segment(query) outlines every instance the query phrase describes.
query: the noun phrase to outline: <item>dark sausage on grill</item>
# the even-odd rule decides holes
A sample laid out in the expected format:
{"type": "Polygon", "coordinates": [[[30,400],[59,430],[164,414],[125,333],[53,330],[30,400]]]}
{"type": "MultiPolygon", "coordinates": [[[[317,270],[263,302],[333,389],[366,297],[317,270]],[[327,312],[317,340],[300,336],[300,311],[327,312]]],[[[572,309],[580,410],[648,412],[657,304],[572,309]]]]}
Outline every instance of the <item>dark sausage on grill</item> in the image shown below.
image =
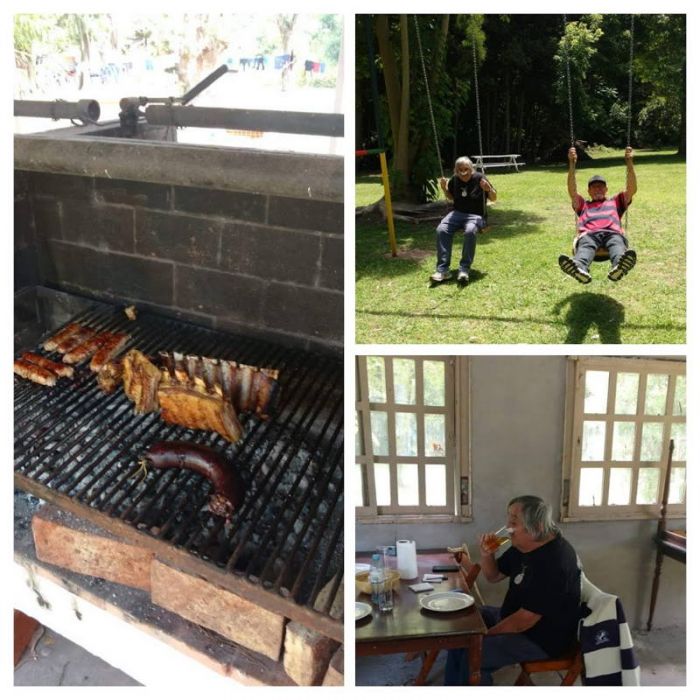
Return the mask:
{"type": "Polygon", "coordinates": [[[210,497],[209,508],[214,514],[229,518],[237,507],[242,503],[245,493],[244,483],[232,465],[225,460],[223,456],[211,448],[187,442],[157,442],[149,447],[145,453],[143,458],[156,469],[175,468],[187,469],[202,475],[211,482],[214,488],[214,494],[210,497]]]}

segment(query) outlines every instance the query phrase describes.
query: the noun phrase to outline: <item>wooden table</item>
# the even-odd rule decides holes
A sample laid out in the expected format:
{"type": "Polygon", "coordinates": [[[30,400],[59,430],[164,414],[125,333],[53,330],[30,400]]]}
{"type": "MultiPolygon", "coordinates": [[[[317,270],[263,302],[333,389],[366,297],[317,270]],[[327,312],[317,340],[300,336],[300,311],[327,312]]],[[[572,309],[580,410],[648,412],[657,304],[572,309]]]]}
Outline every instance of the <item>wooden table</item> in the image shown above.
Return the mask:
{"type": "MultiPolygon", "coordinates": [[[[418,558],[418,578],[406,581],[401,580],[399,592],[394,591],[394,608],[392,612],[381,614],[374,605],[371,614],[356,623],[356,656],[363,656],[410,652],[425,652],[423,667],[416,681],[416,685],[422,685],[435,658],[441,649],[466,649],[468,653],[471,685],[479,685],[480,677],[482,639],[487,629],[476,605],[466,609],[449,613],[429,612],[419,606],[419,599],[424,593],[416,594],[407,587],[421,581],[424,573],[432,573],[432,566],[436,564],[455,564],[452,556],[446,553],[419,553],[418,558]]],[[[432,584],[435,590],[427,593],[444,592],[460,588],[458,573],[447,573],[447,580],[432,584]]],[[[372,604],[370,595],[360,594],[356,600],[372,604]]],[[[369,557],[358,557],[358,561],[369,561],[369,557]]]]}

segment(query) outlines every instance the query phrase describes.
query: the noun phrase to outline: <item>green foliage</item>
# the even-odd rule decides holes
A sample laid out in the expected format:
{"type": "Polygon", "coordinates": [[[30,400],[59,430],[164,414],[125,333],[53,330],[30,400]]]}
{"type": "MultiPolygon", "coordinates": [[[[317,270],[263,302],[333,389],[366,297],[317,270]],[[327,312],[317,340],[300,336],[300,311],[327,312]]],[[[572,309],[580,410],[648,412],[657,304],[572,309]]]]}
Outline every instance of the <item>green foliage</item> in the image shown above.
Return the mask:
{"type": "MultiPolygon", "coordinates": [[[[448,169],[459,155],[475,155],[479,150],[472,58],[472,38],[476,36],[483,153],[520,153],[527,163],[564,162],[570,137],[565,45],[568,50],[575,138],[589,144],[606,143],[620,148],[626,145],[629,87],[630,15],[588,14],[567,16],[565,44],[563,15],[452,15],[444,57],[434,55],[441,16],[421,15],[419,19],[443,166],[448,169]]],[[[632,143],[636,148],[670,144],[682,145],[684,137],[685,67],[685,15],[635,15],[634,67],[631,118],[632,143]]],[[[412,182],[428,199],[436,172],[436,152],[411,16],[411,106],[412,182]]],[[[369,67],[363,17],[357,17],[357,48],[356,123],[360,142],[366,143],[377,126],[370,99],[369,67]]],[[[378,122],[389,148],[393,146],[387,118],[381,67],[378,63],[381,116],[378,122]]],[[[399,22],[392,15],[390,25],[398,58],[399,22]]]]}
{"type": "MultiPolygon", "coordinates": [[[[490,210],[490,230],[479,235],[472,280],[466,289],[459,291],[453,282],[429,290],[426,285],[435,265],[435,222],[420,225],[397,221],[397,239],[402,256],[391,259],[385,223],[359,221],[356,230],[356,338],[358,343],[453,343],[462,344],[515,343],[557,344],[564,343],[685,343],[685,163],[668,152],[638,152],[635,161],[640,186],[627,221],[630,242],[639,255],[637,267],[617,285],[607,280],[607,263],[593,263],[593,283],[583,287],[561,272],[556,262],[559,253],[570,253],[574,221],[566,190],[566,167],[527,167],[523,173],[490,176],[500,195],[490,210]]],[[[607,175],[613,193],[624,186],[625,174],[621,151],[600,147],[592,151],[593,161],[579,167],[579,187],[593,171],[607,175]]],[[[382,196],[381,180],[376,176],[361,179],[357,186],[357,205],[374,202],[382,196]]],[[[455,270],[461,250],[461,238],[456,235],[451,266],[455,270]]]]}

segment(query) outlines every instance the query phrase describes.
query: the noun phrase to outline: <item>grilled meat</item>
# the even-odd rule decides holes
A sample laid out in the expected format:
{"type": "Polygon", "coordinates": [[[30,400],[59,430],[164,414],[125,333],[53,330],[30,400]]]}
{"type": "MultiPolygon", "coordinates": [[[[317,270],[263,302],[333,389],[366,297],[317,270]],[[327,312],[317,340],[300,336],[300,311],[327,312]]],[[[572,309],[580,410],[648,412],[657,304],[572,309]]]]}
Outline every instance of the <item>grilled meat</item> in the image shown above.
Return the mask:
{"type": "Polygon", "coordinates": [[[51,352],[57,350],[58,344],[63,342],[83,327],[76,323],[71,323],[48,339],[43,344],[43,348],[47,351],[51,352]]]}
{"type": "Polygon", "coordinates": [[[110,337],[105,341],[93,356],[90,365],[90,369],[94,372],[98,372],[105,364],[122,351],[130,339],[130,335],[122,333],[110,333],[110,337]]]}
{"type": "Polygon", "coordinates": [[[74,373],[74,368],[59,362],[55,362],[41,355],[30,352],[26,352],[22,355],[21,360],[37,365],[51,372],[59,377],[71,378],[74,373]]]}
{"type": "Polygon", "coordinates": [[[83,342],[73,348],[63,356],[63,362],[70,364],[79,364],[90,358],[113,334],[109,332],[103,332],[92,336],[83,342]]]}
{"type": "Polygon", "coordinates": [[[66,354],[77,348],[86,341],[96,335],[96,331],[88,327],[82,326],[75,332],[57,344],[56,349],[60,354],[66,354]]]}
{"type": "Polygon", "coordinates": [[[201,387],[181,385],[164,370],[157,395],[161,410],[161,417],[167,422],[184,426],[193,429],[214,431],[234,444],[243,436],[243,430],[232,405],[219,394],[211,394],[201,387]]]}
{"type": "Polygon", "coordinates": [[[22,359],[18,359],[14,361],[14,373],[21,377],[36,383],[48,386],[55,386],[57,379],[57,375],[45,368],[22,359]]]}
{"type": "Polygon", "coordinates": [[[205,387],[208,393],[220,394],[226,399],[230,401],[238,414],[253,412],[262,419],[268,419],[279,390],[278,379],[279,371],[275,369],[261,368],[240,364],[234,361],[183,355],[176,352],[172,353],[160,352],[159,357],[162,365],[171,381],[190,387],[205,387]]]}
{"type": "Polygon", "coordinates": [[[123,364],[122,360],[110,360],[102,365],[97,373],[97,381],[99,386],[105,393],[110,394],[114,392],[123,382],[123,364]]]}
{"type": "Polygon", "coordinates": [[[160,371],[145,355],[136,349],[132,349],[124,357],[122,362],[123,370],[123,383],[125,393],[134,404],[137,413],[146,413],[158,410],[158,387],[160,379],[160,371]]]}

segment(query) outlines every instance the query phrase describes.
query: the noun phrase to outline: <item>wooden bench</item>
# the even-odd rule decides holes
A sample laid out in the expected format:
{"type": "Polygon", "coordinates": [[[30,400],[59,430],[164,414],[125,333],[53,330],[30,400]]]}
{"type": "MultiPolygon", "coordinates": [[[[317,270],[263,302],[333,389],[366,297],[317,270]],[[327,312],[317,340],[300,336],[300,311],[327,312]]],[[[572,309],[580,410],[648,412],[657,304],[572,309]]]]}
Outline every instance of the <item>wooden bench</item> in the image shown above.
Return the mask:
{"type": "Polygon", "coordinates": [[[483,155],[471,157],[477,169],[483,171],[492,168],[514,168],[516,172],[519,172],[519,167],[525,166],[526,162],[519,162],[520,154],[505,154],[501,155],[483,155]]]}

